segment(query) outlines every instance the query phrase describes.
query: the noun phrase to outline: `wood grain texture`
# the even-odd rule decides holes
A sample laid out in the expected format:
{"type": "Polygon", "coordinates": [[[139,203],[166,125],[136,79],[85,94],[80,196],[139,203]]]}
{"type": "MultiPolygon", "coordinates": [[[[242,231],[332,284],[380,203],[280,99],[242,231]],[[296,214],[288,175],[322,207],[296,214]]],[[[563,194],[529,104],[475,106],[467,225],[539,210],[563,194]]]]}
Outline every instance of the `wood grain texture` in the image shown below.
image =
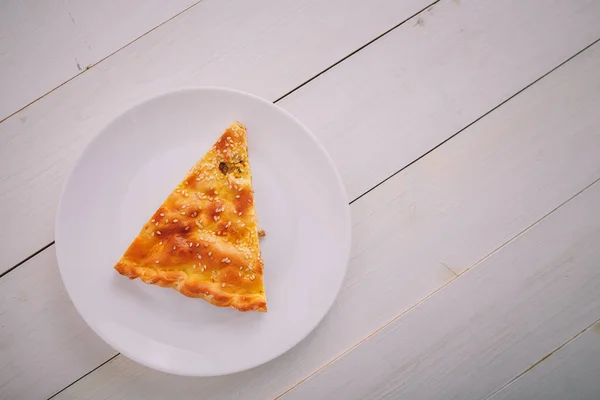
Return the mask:
{"type": "MultiPolygon", "coordinates": [[[[226,2],[205,2],[169,23],[0,125],[0,181],[5,189],[0,196],[0,217],[11,225],[35,224],[36,230],[11,232],[15,245],[0,255],[0,271],[12,266],[53,239],[53,220],[61,186],[77,154],[107,121],[134,103],[157,92],[188,85],[222,85],[240,88],[273,100],[409,15],[424,3],[410,2],[333,2],[300,4],[286,1],[262,8],[246,2],[228,8],[226,2]],[[223,21],[223,25],[210,25],[213,20],[223,21]]],[[[525,2],[461,1],[444,0],[315,80],[319,85],[305,85],[306,102],[298,92],[281,102],[283,106],[302,119],[324,143],[344,177],[351,199],[427,151],[597,38],[600,34],[596,16],[600,14],[600,2],[557,0],[550,7],[546,1],[525,2]]],[[[8,232],[0,232],[0,241],[7,240],[8,232]]]]}
{"type": "MultiPolygon", "coordinates": [[[[576,58],[411,166],[352,204],[353,230],[353,252],[345,284],[336,303],[319,328],[298,346],[271,363],[236,375],[212,379],[191,379],[167,375],[152,371],[119,356],[61,393],[58,399],[161,398],[172,396],[183,399],[194,398],[199,392],[208,398],[229,398],[236,395],[246,399],[272,398],[303,379],[424,298],[443,282],[451,281],[448,268],[461,272],[473,265],[564,202],[600,175],[600,162],[596,150],[600,144],[600,117],[596,112],[600,104],[600,77],[596,72],[600,64],[600,44],[576,58]],[[573,75],[579,78],[575,85],[573,75]]],[[[432,310],[426,319],[433,333],[445,326],[439,322],[432,327],[431,321],[445,321],[449,305],[436,314],[432,310]]],[[[373,355],[381,359],[395,347],[393,343],[373,355]]],[[[399,342],[416,348],[417,340],[408,341],[408,332],[399,342]]],[[[478,281],[479,290],[485,292],[497,288],[478,281]]],[[[548,344],[561,341],[548,330],[548,344]]],[[[471,340],[466,331],[461,333],[460,339],[471,340]]],[[[364,343],[341,360],[361,350],[364,343]]]]}
{"type": "MultiPolygon", "coordinates": [[[[387,327],[357,349],[337,361],[286,395],[283,399],[458,399],[462,400],[486,398],[522,371],[600,318],[600,270],[597,263],[600,258],[600,182],[589,188],[443,289],[427,301],[387,327]]],[[[518,399],[530,399],[534,397],[524,396],[518,399]]],[[[575,398],[570,394],[562,398],[575,398]]]]}
{"type": "Polygon", "coordinates": [[[278,98],[429,4],[426,0],[393,1],[379,0],[369,2],[273,0],[257,2],[241,0],[207,0],[160,27],[106,60],[0,124],[0,218],[12,226],[36,226],[31,230],[16,229],[0,232],[0,242],[11,239],[11,249],[0,253],[0,272],[6,270],[53,240],[54,217],[62,185],[77,156],[93,136],[113,118],[140,101],[156,94],[186,86],[208,85],[233,87],[255,93],[271,100],[278,98]]]}
{"type": "Polygon", "coordinates": [[[564,346],[548,354],[530,368],[521,376],[509,385],[488,399],[490,400],[515,400],[519,399],[538,400],[596,400],[600,394],[600,321],[596,323],[574,338],[564,346]]]}
{"type": "Polygon", "coordinates": [[[199,0],[175,0],[166,2],[158,0],[99,1],[85,0],[72,1],[54,0],[3,0],[0,4],[0,94],[0,121],[28,104],[150,30],[193,4],[199,0]]]}
{"type": "Polygon", "coordinates": [[[18,273],[6,275],[0,282],[0,399],[30,399],[47,398],[70,383],[84,371],[88,371],[96,367],[98,359],[108,359],[115,352],[91,331],[74,309],[62,284],[55,257],[53,246],[19,267],[18,273]]]}

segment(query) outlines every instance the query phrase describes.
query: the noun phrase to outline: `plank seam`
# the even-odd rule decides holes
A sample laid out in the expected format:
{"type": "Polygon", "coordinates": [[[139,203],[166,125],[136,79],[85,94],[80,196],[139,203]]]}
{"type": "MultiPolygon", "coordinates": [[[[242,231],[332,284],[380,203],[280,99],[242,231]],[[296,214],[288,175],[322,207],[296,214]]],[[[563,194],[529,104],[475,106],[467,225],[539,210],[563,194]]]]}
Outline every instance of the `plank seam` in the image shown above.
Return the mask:
{"type": "Polygon", "coordinates": [[[87,376],[94,372],[120,355],[120,353],[118,353],[113,356],[93,369],[88,372],[77,379],[47,399],[50,400],[58,395],[87,376]]]}
{"type": "Polygon", "coordinates": [[[326,73],[365,48],[393,31],[408,21],[412,19],[416,16],[422,13],[426,10],[432,7],[436,4],[442,0],[435,0],[435,1],[424,7],[420,10],[405,19],[399,23],[358,48],[336,62],[312,77],[298,86],[288,92],[273,102],[276,103],[282,100],[301,88],[316,79],[320,76],[326,73]]]}
{"type": "Polygon", "coordinates": [[[534,369],[545,361],[550,358],[556,353],[566,346],[571,342],[587,331],[600,321],[600,318],[579,332],[562,344],[543,357],[527,368],[489,396],[484,400],[490,400],[497,394],[512,384],[520,378],[534,369]]]}
{"type": "Polygon", "coordinates": [[[35,252],[18,263],[0,274],[0,279],[9,273],[36,256],[50,247],[56,242],[54,241],[51,242],[35,252]]]}
{"type": "Polygon", "coordinates": [[[5,121],[47,96],[78,77],[97,65],[129,46],[143,37],[154,31],[175,18],[206,0],[199,0],[151,29],[130,41],[96,62],[89,65],[82,69],[81,71],[52,89],[36,98],[22,107],[11,113],[4,118],[0,119],[0,123],[5,121]]]}
{"type": "Polygon", "coordinates": [[[600,38],[598,38],[570,57],[560,63],[541,76],[510,96],[494,107],[480,116],[464,127],[426,152],[386,178],[360,195],[350,202],[351,204],[368,194],[378,187],[394,177],[405,169],[417,162],[458,135],[508,102],[558,69],[599,42],[600,38]]]}

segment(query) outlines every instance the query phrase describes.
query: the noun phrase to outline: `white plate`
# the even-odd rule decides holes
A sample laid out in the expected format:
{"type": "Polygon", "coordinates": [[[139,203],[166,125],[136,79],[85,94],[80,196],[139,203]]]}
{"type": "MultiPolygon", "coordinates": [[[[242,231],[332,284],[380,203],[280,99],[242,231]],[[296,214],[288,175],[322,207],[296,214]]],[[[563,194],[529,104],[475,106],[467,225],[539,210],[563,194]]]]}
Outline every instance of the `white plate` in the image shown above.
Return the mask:
{"type": "Polygon", "coordinates": [[[78,161],[63,191],[56,222],[56,246],[61,275],[68,292],[79,313],[99,336],[127,357],[152,368],[179,375],[208,376],[228,374],[258,366],[282,354],[298,343],[312,331],[330,308],[339,290],[346,270],[350,245],[350,226],[349,207],[340,177],[324,149],[304,126],[281,108],[252,95],[228,89],[198,88],[173,92],[144,102],[115,119],[91,142],[78,161]],[[235,310],[215,307],[199,299],[188,298],[175,291],[129,280],[116,272],[112,267],[148,219],[196,161],[201,158],[228,125],[237,119],[246,125],[259,224],[268,234],[260,243],[265,263],[265,279],[268,313],[242,313],[235,310]]]}

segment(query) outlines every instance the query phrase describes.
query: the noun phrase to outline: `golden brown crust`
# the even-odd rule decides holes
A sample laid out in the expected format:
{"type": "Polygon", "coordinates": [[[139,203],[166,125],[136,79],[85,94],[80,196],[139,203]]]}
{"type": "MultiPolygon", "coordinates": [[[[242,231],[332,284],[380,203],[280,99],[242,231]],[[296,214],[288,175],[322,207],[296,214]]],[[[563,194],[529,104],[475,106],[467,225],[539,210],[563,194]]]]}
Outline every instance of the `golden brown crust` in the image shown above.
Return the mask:
{"type": "Polygon", "coordinates": [[[259,231],[255,212],[245,128],[237,122],[230,126],[207,154],[197,163],[146,224],[115,267],[119,273],[132,279],[139,278],[146,283],[172,288],[189,297],[201,298],[217,306],[234,308],[243,311],[266,311],[266,301],[263,283],[263,263],[258,243],[259,231]]]}

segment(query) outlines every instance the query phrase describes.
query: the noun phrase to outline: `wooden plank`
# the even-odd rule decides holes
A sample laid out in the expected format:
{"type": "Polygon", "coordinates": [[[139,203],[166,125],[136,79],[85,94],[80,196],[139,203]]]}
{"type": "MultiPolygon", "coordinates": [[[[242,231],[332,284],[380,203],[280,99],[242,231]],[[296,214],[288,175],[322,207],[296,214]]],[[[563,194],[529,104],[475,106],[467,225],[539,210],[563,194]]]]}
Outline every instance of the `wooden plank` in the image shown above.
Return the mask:
{"type": "MultiPolygon", "coordinates": [[[[274,100],[409,14],[423,3],[384,1],[378,3],[333,1],[303,6],[291,0],[270,5],[268,13],[254,3],[242,2],[233,8],[211,0],[194,7],[181,21],[164,26],[19,114],[0,125],[0,181],[5,189],[0,195],[0,218],[13,226],[36,226],[30,231],[11,230],[12,248],[0,255],[0,271],[10,267],[53,240],[53,223],[60,187],[75,158],[92,136],[112,117],[142,98],[164,90],[191,84],[225,85],[243,89],[274,100]],[[223,20],[223,25],[211,26],[212,20],[223,20]]],[[[305,121],[326,146],[342,173],[351,198],[365,191],[456,132],[600,36],[600,2],[562,0],[549,4],[542,0],[529,2],[461,1],[444,0],[328,72],[283,101],[282,105],[305,121]]],[[[9,232],[2,231],[0,241],[8,240],[9,232]]]]}
{"type": "Polygon", "coordinates": [[[522,376],[488,399],[490,400],[508,400],[512,399],[545,400],[590,400],[597,399],[600,392],[600,323],[599,321],[578,335],[564,346],[546,356],[527,370],[522,376]]]}
{"type": "MultiPolygon", "coordinates": [[[[600,176],[600,159],[596,156],[600,143],[600,75],[600,43],[583,53],[457,136],[352,204],[353,228],[353,254],[344,286],[333,308],[317,330],[295,348],[271,363],[236,375],[212,379],[189,379],[167,375],[151,371],[119,356],[61,393],[57,398],[163,398],[167,396],[184,399],[196,397],[199,392],[208,398],[229,398],[236,394],[248,399],[273,398],[317,370],[426,297],[426,288],[435,276],[421,276],[435,271],[448,282],[452,276],[443,275],[446,267],[463,272],[600,176]]],[[[443,326],[428,320],[428,326],[435,330],[443,326]]],[[[479,288],[488,288],[483,281],[479,288]]]]}
{"type": "Polygon", "coordinates": [[[0,281],[0,399],[30,399],[47,398],[80,376],[82,371],[88,371],[96,367],[99,359],[109,359],[115,352],[93,333],[89,329],[86,323],[81,319],[72,305],[62,284],[55,257],[53,246],[21,266],[17,273],[9,274],[0,281]]]}
{"type": "Polygon", "coordinates": [[[198,0],[180,0],[168,1],[152,0],[104,1],[80,0],[73,2],[58,0],[5,0],[0,3],[0,94],[0,121],[112,53],[195,3],[198,0]]]}
{"type": "Polygon", "coordinates": [[[10,239],[11,249],[0,253],[0,274],[53,240],[54,217],[61,187],[77,156],[93,136],[114,117],[137,102],[161,92],[192,85],[215,85],[235,87],[275,100],[427,5],[431,0],[411,0],[399,2],[394,0],[358,1],[266,0],[262,2],[239,0],[217,1],[207,0],[167,23],[32,105],[0,124],[0,219],[10,226],[28,226],[36,229],[11,229],[0,232],[0,242],[10,239]]]}
{"type": "MultiPolygon", "coordinates": [[[[600,271],[597,266],[600,255],[600,183],[596,183],[485,260],[478,266],[457,279],[433,297],[387,327],[355,350],[338,360],[286,395],[284,399],[329,399],[333,396],[344,399],[435,398],[468,400],[485,398],[526,368],[597,320],[600,315],[600,271]]],[[[532,399],[527,396],[510,398],[532,399]]]]}

